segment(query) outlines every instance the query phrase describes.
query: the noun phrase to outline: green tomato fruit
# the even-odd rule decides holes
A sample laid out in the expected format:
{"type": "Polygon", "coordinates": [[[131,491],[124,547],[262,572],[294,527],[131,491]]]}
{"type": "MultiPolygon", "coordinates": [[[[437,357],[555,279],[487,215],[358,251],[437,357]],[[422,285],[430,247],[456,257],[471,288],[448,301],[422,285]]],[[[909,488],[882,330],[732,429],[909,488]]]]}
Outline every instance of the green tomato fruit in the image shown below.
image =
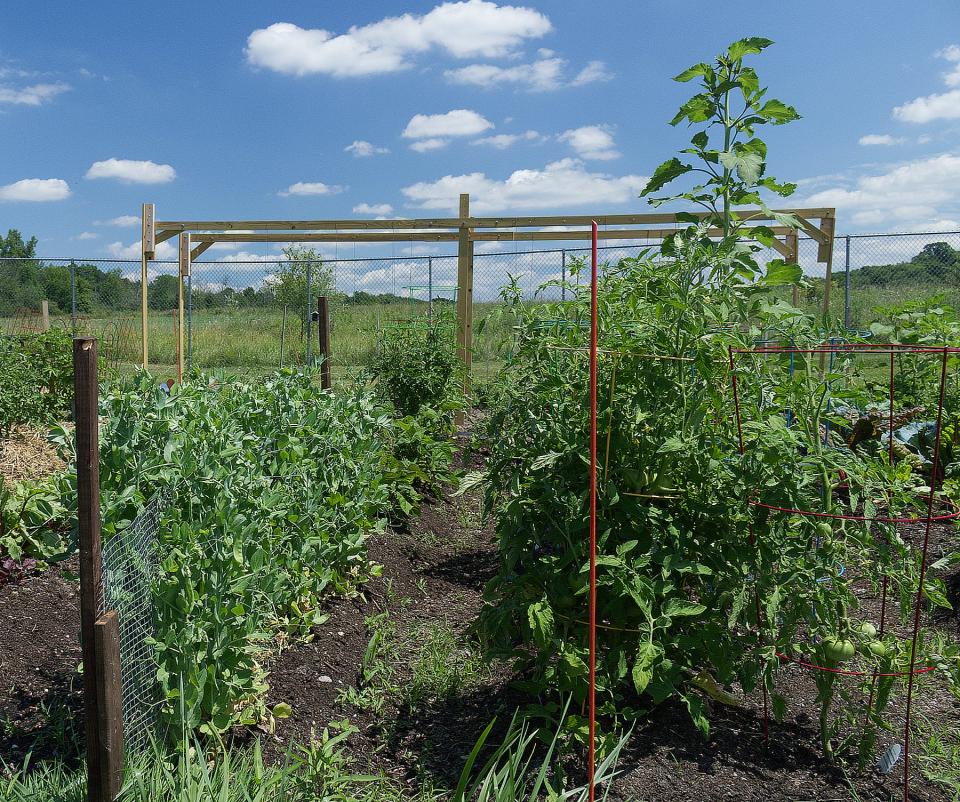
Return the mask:
{"type": "Polygon", "coordinates": [[[833,528],[831,524],[825,521],[820,521],[816,526],[818,536],[825,538],[832,537],[833,533],[833,528]]]}
{"type": "Polygon", "coordinates": [[[876,638],[878,631],[876,627],[871,622],[864,622],[859,626],[859,631],[864,637],[872,640],[876,638]]]}
{"type": "Polygon", "coordinates": [[[868,643],[867,646],[868,651],[873,655],[879,658],[886,657],[888,651],[886,646],[882,641],[874,640],[868,643]]]}
{"type": "Polygon", "coordinates": [[[824,653],[828,660],[835,663],[839,663],[847,661],[853,657],[856,652],[855,644],[850,640],[846,639],[828,638],[823,643],[824,653]]]}

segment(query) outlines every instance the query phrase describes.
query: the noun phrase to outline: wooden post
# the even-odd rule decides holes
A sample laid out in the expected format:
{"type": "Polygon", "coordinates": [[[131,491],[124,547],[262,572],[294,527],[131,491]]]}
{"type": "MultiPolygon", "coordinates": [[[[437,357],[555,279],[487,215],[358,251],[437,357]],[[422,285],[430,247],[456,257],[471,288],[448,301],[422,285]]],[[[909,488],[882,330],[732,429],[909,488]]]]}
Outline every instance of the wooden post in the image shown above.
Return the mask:
{"type": "Polygon", "coordinates": [[[141,326],[142,348],[142,365],[144,369],[148,369],[149,357],[148,304],[148,260],[155,258],[155,208],[153,203],[143,203],[142,209],[141,264],[141,326]]]}
{"type": "Polygon", "coordinates": [[[87,764],[88,770],[88,802],[101,802],[103,781],[99,721],[100,702],[97,675],[95,624],[102,599],[101,527],[99,499],[99,459],[97,341],[92,338],[76,338],[73,346],[78,512],[81,635],[87,764]]]}
{"type": "Polygon", "coordinates": [[[182,232],[179,236],[178,304],[178,314],[177,319],[178,323],[177,358],[177,380],[179,384],[183,382],[185,351],[184,343],[185,325],[185,305],[184,284],[191,271],[191,234],[182,232]]]}
{"type": "Polygon", "coordinates": [[[118,613],[114,610],[107,612],[95,622],[95,646],[97,666],[97,682],[100,708],[98,717],[101,777],[100,798],[105,802],[113,802],[119,794],[122,784],[123,756],[123,721],[120,664],[120,645],[118,613]]]}
{"type": "MultiPolygon", "coordinates": [[[[789,253],[788,260],[793,263],[799,265],[799,238],[797,232],[786,234],[785,240],[789,253]]],[[[795,284],[792,289],[792,305],[799,308],[799,286],[795,284]]]]}
{"type": "MultiPolygon", "coordinates": [[[[473,243],[470,230],[465,222],[469,215],[469,193],[460,194],[459,215],[460,223],[458,241],[458,284],[457,307],[458,329],[458,348],[463,370],[463,391],[465,400],[469,398],[471,390],[470,375],[472,360],[473,278],[473,243]]],[[[458,417],[462,422],[462,413],[458,417]]]]}
{"type": "Polygon", "coordinates": [[[332,388],[332,374],[329,319],[329,308],[327,296],[320,295],[317,299],[318,325],[318,345],[321,357],[321,385],[324,390],[332,388]]]}
{"type": "Polygon", "coordinates": [[[827,236],[827,241],[818,246],[818,261],[826,263],[823,307],[824,321],[829,320],[831,291],[835,225],[835,218],[828,217],[821,220],[821,229],[827,236]]]}
{"type": "Polygon", "coordinates": [[[41,302],[42,329],[44,332],[49,331],[50,327],[49,306],[48,300],[44,299],[41,302]]]}

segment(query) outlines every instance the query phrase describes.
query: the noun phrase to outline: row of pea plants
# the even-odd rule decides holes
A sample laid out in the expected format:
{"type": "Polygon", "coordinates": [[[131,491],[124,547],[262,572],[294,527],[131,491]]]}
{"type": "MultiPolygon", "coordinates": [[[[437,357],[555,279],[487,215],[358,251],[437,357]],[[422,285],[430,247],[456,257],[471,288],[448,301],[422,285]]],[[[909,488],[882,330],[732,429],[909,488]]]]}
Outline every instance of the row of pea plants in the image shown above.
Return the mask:
{"type": "MultiPolygon", "coordinates": [[[[271,715],[263,703],[268,680],[264,662],[271,651],[291,637],[308,636],[311,627],[325,620],[324,603],[332,596],[354,593],[370,574],[365,543],[372,534],[383,531],[395,510],[413,511],[422,488],[450,466],[435,453],[450,454],[440,441],[444,429],[409,418],[398,420],[376,397],[360,387],[333,394],[321,390],[315,376],[284,372],[256,381],[208,382],[203,376],[173,387],[169,394],[145,373],[134,381],[109,387],[101,396],[100,480],[104,543],[118,537],[157,492],[165,493],[167,510],[159,528],[159,570],[153,590],[156,621],[155,647],[166,719],[179,731],[198,729],[205,734],[220,734],[236,724],[253,724],[271,715]],[[428,465],[419,456],[432,454],[428,465]]],[[[67,449],[72,438],[62,431],[60,440],[67,449]]],[[[68,487],[75,482],[75,472],[64,480],[68,487]]],[[[113,570],[112,578],[119,581],[123,571],[113,570]]]]}
{"type": "MultiPolygon", "coordinates": [[[[777,287],[802,281],[799,267],[775,259],[760,267],[759,252],[769,239],[770,229],[743,226],[735,205],[761,202],[761,188],[788,195],[792,188],[765,177],[766,147],[755,135],[757,125],[789,121],[797,113],[766,95],[744,58],[767,47],[767,40],[743,40],[710,64],[697,64],[678,79],[699,78],[703,87],[675,119],[704,124],[685,152],[699,157],[704,183],[676,197],[711,209],[652,253],[604,267],[599,285],[598,705],[607,722],[630,721],[671,698],[680,700],[703,733],[708,734],[710,703],[739,704],[731,690],[766,693],[778,718],[787,711],[776,681],[784,656],[836,669],[855,660],[862,675],[841,683],[831,671],[816,672],[825,752],[857,746],[862,763],[872,754],[892,700],[907,682],[899,674],[911,663],[908,632],[919,571],[918,552],[890,526],[779,513],[747,503],[759,497],[779,508],[871,515],[916,513],[928,479],[906,462],[891,465],[878,454],[824,445],[824,429],[845,425],[834,410],[838,400],[864,409],[877,398],[858,361],[839,360],[824,372],[817,358],[741,358],[741,415],[745,452],[741,455],[728,354],[772,335],[781,343],[815,344],[832,335],[829,321],[815,320],[784,301],[777,287]],[[883,639],[862,608],[865,588],[876,592],[888,577],[889,617],[883,639]],[[724,144],[709,145],[715,130],[724,144]]],[[[501,567],[487,588],[480,629],[492,654],[513,660],[530,689],[556,707],[565,693],[582,703],[587,693],[588,395],[586,341],[590,304],[589,289],[570,284],[566,302],[525,303],[516,284],[503,293],[518,329],[486,429],[491,453],[484,476],[488,511],[496,512],[501,567]]],[[[958,645],[926,632],[919,638],[917,664],[941,667],[956,683],[958,645]]],[[[656,171],[645,192],[654,192],[695,167],[673,158],[656,171]]],[[[929,574],[925,600],[946,605],[942,583],[929,574]]],[[[567,726],[582,733],[582,721],[573,716],[567,726]]]]}

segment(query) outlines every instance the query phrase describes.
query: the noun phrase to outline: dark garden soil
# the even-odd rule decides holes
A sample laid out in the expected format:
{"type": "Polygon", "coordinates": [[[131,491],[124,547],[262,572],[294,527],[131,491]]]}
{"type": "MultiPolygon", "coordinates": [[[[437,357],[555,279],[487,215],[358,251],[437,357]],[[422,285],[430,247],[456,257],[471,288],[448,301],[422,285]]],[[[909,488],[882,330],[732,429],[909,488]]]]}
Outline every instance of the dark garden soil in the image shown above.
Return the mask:
{"type": "MultiPolygon", "coordinates": [[[[357,771],[383,772],[412,790],[423,786],[452,787],[476,738],[495,715],[499,723],[490,741],[497,742],[515,710],[530,700],[511,687],[512,676],[505,666],[494,667],[463,693],[412,709],[398,705],[395,693],[379,713],[357,708],[345,698],[345,690],[362,686],[361,668],[370,638],[368,618],[388,612],[393,634],[394,688],[410,682],[414,658],[428,628],[441,622],[466,639],[481,606],[483,586],[497,569],[493,529],[480,523],[478,497],[449,493],[428,501],[407,528],[373,537],[369,556],[383,568],[356,597],[331,603],[328,620],[314,631],[312,641],[289,646],[270,662],[269,705],[290,704],[291,717],[276,721],[275,732],[238,733],[239,740],[262,734],[269,754],[279,758],[291,742],[305,742],[333,723],[347,718],[356,729],[346,744],[357,771]]],[[[637,724],[624,754],[609,799],[672,802],[711,800],[818,800],[900,800],[900,764],[886,777],[871,769],[864,776],[826,763],[818,739],[816,693],[811,672],[786,664],[778,675],[778,689],[787,700],[787,719],[769,726],[769,742],[765,742],[760,693],[742,700],[742,708],[711,703],[711,738],[703,740],[680,705],[666,702],[637,724]]],[[[76,585],[55,569],[0,589],[0,757],[15,764],[32,748],[35,759],[64,753],[77,754],[80,688],[76,585]]],[[[938,727],[960,723],[960,706],[934,674],[919,679],[914,709],[938,727]]],[[[957,529],[944,525],[933,529],[931,560],[958,548],[957,529]]],[[[911,798],[916,802],[947,800],[950,794],[924,781],[914,765],[911,798]]],[[[931,623],[952,638],[960,636],[960,618],[955,611],[936,611],[931,623]]],[[[960,602],[960,573],[942,575],[955,606],[960,602]]],[[[878,613],[875,595],[863,587],[864,612],[878,613]]],[[[880,734],[880,747],[903,741],[897,731],[880,734]]],[[[902,526],[901,535],[918,543],[921,528],[902,526]]],[[[569,760],[576,772],[577,753],[569,760]]]]}
{"type": "Polygon", "coordinates": [[[79,642],[79,604],[77,582],[63,574],[78,570],[74,560],[61,568],[51,568],[40,574],[29,575],[15,583],[0,586],[0,760],[12,765],[21,766],[26,755],[31,753],[31,764],[56,755],[69,763],[79,760],[82,728],[82,675],[77,671],[81,661],[79,642]]]}

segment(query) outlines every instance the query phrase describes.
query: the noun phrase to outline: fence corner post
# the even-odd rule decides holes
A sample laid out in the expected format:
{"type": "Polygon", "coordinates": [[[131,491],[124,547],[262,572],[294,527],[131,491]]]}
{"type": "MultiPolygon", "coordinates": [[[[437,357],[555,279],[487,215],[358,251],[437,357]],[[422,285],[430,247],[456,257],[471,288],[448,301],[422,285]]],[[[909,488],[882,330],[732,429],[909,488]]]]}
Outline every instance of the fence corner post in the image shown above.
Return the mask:
{"type": "Polygon", "coordinates": [[[318,333],[318,345],[321,361],[320,369],[322,390],[328,390],[332,388],[332,374],[329,317],[329,311],[328,296],[320,295],[317,299],[318,333]]]}
{"type": "MultiPolygon", "coordinates": [[[[465,402],[469,401],[471,389],[472,343],[473,298],[473,246],[472,233],[467,223],[470,213],[470,199],[468,193],[461,193],[459,204],[458,270],[457,293],[458,340],[459,352],[463,370],[463,393],[465,402]]],[[[463,423],[464,416],[461,411],[457,416],[457,423],[463,423]]]]}

